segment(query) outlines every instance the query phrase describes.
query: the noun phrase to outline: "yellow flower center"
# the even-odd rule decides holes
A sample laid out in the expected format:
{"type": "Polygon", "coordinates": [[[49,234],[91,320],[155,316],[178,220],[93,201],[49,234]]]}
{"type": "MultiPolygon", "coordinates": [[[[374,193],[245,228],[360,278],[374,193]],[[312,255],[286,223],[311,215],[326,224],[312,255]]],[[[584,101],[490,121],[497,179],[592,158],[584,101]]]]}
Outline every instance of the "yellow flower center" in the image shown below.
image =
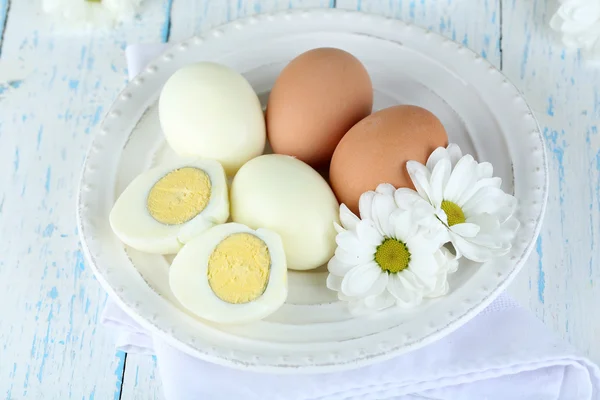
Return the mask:
{"type": "Polygon", "coordinates": [[[409,264],[411,255],[405,243],[396,239],[391,238],[387,238],[376,248],[375,260],[382,270],[392,273],[397,273],[407,268],[409,264]]]}
{"type": "Polygon", "coordinates": [[[466,219],[462,210],[458,205],[451,201],[443,200],[441,204],[441,208],[446,214],[447,218],[448,226],[452,226],[457,224],[464,223],[466,219]]]}

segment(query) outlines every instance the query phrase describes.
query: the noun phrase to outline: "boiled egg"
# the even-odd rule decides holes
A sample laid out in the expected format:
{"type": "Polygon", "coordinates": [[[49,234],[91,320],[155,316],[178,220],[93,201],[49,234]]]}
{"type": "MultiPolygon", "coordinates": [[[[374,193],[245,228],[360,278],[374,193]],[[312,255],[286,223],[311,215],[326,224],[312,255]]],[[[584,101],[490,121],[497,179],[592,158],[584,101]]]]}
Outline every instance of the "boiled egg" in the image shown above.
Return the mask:
{"type": "Polygon", "coordinates": [[[184,307],[201,318],[218,323],[227,324],[238,324],[260,320],[277,310],[287,299],[287,267],[282,241],[278,234],[266,229],[253,230],[245,225],[237,223],[228,223],[213,227],[186,244],[173,260],[169,273],[169,283],[174,294],[184,307]]]}
{"type": "Polygon", "coordinates": [[[142,173],[129,184],[114,204],[109,217],[111,227],[118,238],[127,245],[144,252],[160,254],[173,254],[178,252],[183,245],[212,226],[225,222],[229,216],[229,204],[226,177],[223,167],[215,160],[198,159],[190,162],[183,161],[156,167],[142,173]]]}
{"type": "Polygon", "coordinates": [[[274,154],[258,156],[247,163],[241,168],[232,181],[230,193],[231,211],[232,220],[246,225],[252,228],[267,228],[279,234],[283,242],[287,259],[288,268],[296,270],[307,270],[316,268],[328,262],[334,254],[336,248],[334,222],[339,223],[339,205],[333,192],[323,177],[307,164],[291,156],[274,154]]]}
{"type": "Polygon", "coordinates": [[[174,73],[164,84],[159,99],[158,111],[160,122],[165,138],[172,149],[179,155],[185,157],[200,157],[214,159],[220,162],[228,174],[232,175],[247,161],[263,153],[266,140],[266,130],[263,112],[257,95],[248,81],[238,72],[226,66],[210,62],[200,62],[185,66],[174,73]]]}
{"type": "Polygon", "coordinates": [[[389,183],[398,188],[403,187],[415,189],[406,169],[406,161],[413,160],[425,164],[430,154],[438,147],[446,147],[448,143],[448,136],[443,124],[434,114],[423,108],[412,105],[399,105],[380,110],[361,120],[348,131],[337,145],[330,164],[329,177],[331,185],[340,203],[344,203],[352,211],[357,214],[360,196],[367,191],[374,190],[380,183],[389,183]]]}

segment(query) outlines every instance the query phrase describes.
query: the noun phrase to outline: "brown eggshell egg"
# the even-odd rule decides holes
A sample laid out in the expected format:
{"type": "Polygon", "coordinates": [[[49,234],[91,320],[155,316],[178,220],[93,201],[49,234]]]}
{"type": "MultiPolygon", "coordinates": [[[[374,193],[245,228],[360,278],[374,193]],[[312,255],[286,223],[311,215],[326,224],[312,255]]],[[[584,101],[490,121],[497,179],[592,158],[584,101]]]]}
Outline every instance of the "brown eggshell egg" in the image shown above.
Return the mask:
{"type": "Polygon", "coordinates": [[[430,154],[438,147],[446,147],[448,142],[447,134],[442,124],[436,116],[421,107],[406,105],[400,105],[381,110],[363,119],[349,130],[340,142],[333,155],[330,167],[330,182],[339,202],[347,205],[353,212],[358,214],[358,204],[361,193],[375,189],[379,183],[389,183],[396,187],[405,187],[414,188],[406,169],[406,161],[414,160],[425,164],[430,154]]]}
{"type": "Polygon", "coordinates": [[[371,113],[373,102],[373,92],[371,80],[366,70],[360,61],[348,52],[333,48],[318,48],[306,52],[293,59],[283,70],[277,79],[269,97],[266,118],[268,139],[275,153],[294,156],[314,167],[328,164],[337,145],[345,133],[356,123],[371,113]]]}

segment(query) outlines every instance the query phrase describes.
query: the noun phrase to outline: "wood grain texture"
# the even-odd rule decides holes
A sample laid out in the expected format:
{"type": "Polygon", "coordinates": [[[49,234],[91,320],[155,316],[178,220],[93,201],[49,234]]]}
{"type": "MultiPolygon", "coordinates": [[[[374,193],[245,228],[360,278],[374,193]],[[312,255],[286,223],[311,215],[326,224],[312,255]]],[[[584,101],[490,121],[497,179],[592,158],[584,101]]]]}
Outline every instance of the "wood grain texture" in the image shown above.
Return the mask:
{"type": "Polygon", "coordinates": [[[296,8],[333,7],[334,0],[250,0],[246,1],[238,0],[215,1],[205,0],[201,1],[193,0],[176,0],[173,4],[171,15],[172,24],[170,37],[174,40],[181,40],[232,20],[256,14],[296,8]]]}
{"type": "Polygon", "coordinates": [[[23,62],[34,71],[15,89],[6,94],[0,102],[0,247],[0,300],[2,307],[0,322],[0,398],[15,399],[120,398],[125,353],[116,352],[108,332],[98,324],[107,296],[87,266],[79,246],[74,212],[75,196],[82,164],[92,133],[117,93],[126,83],[126,68],[122,50],[127,42],[160,41],[164,20],[164,4],[160,1],[148,2],[140,17],[131,23],[110,31],[75,30],[61,23],[54,23],[41,14],[38,1],[21,0],[12,2],[2,48],[2,60],[23,62]]]}
{"type": "Polygon", "coordinates": [[[500,35],[501,31],[500,0],[485,0],[471,1],[449,0],[339,0],[335,3],[337,8],[348,9],[384,15],[388,17],[400,19],[410,22],[450,38],[467,46],[498,67],[500,66],[500,35]]]}
{"type": "Polygon", "coordinates": [[[0,0],[0,56],[1,54],[1,50],[4,34],[5,27],[6,25],[9,7],[10,3],[9,4],[9,0],[0,0]]]}
{"type": "MultiPolygon", "coordinates": [[[[0,320],[0,398],[163,399],[155,360],[151,356],[117,353],[107,331],[98,324],[106,296],[86,265],[79,247],[73,212],[80,167],[92,133],[116,94],[126,84],[126,67],[122,51],[126,43],[180,40],[231,20],[253,14],[298,7],[331,7],[333,0],[262,1],[146,0],[138,19],[113,31],[76,30],[47,20],[40,12],[37,0],[13,0],[8,14],[9,0],[0,0],[0,29],[7,22],[0,48],[1,60],[16,60],[36,72],[0,99],[0,299],[3,311],[0,320]]],[[[600,71],[587,69],[579,54],[564,52],[546,25],[557,6],[556,1],[481,0],[336,0],[337,7],[375,13],[409,21],[465,44],[497,66],[521,89],[534,110],[546,138],[549,157],[551,191],[545,225],[533,255],[509,291],[554,329],[599,363],[600,359],[600,322],[594,317],[600,291],[600,140],[597,129],[600,118],[600,71]]]]}
{"type": "Polygon", "coordinates": [[[129,353],[127,357],[121,397],[124,400],[147,400],[149,399],[160,400],[164,399],[161,382],[156,361],[156,357],[147,355],[135,354],[129,353]]]}
{"type": "Polygon", "coordinates": [[[521,274],[511,288],[511,292],[532,309],[551,328],[587,354],[596,362],[600,362],[600,320],[595,317],[600,291],[600,137],[597,132],[600,119],[600,69],[587,68],[579,53],[564,51],[557,35],[548,28],[548,21],[559,6],[557,1],[504,1],[503,10],[504,73],[521,89],[537,118],[546,140],[550,173],[550,193],[545,223],[535,251],[521,274]]]}

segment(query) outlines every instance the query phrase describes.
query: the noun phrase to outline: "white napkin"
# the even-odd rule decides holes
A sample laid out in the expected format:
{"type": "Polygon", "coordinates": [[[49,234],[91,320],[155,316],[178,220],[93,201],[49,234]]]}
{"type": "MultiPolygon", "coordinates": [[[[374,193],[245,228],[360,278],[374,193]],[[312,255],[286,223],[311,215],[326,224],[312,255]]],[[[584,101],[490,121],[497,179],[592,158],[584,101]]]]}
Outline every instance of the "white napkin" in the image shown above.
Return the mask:
{"type": "MultiPolygon", "coordinates": [[[[109,301],[103,316],[103,323],[111,328],[117,337],[117,346],[123,351],[156,354],[165,395],[168,400],[273,399],[297,400],[354,399],[400,399],[404,400],[443,399],[471,399],[506,400],[511,399],[559,400],[600,399],[600,369],[546,329],[543,324],[505,295],[501,295],[482,313],[453,333],[430,345],[382,363],[345,372],[315,375],[280,375],[239,371],[199,360],[173,348],[144,330],[113,303],[109,301]]],[[[130,78],[136,75],[145,64],[164,49],[166,45],[134,45],[126,49],[130,78]]]]}

